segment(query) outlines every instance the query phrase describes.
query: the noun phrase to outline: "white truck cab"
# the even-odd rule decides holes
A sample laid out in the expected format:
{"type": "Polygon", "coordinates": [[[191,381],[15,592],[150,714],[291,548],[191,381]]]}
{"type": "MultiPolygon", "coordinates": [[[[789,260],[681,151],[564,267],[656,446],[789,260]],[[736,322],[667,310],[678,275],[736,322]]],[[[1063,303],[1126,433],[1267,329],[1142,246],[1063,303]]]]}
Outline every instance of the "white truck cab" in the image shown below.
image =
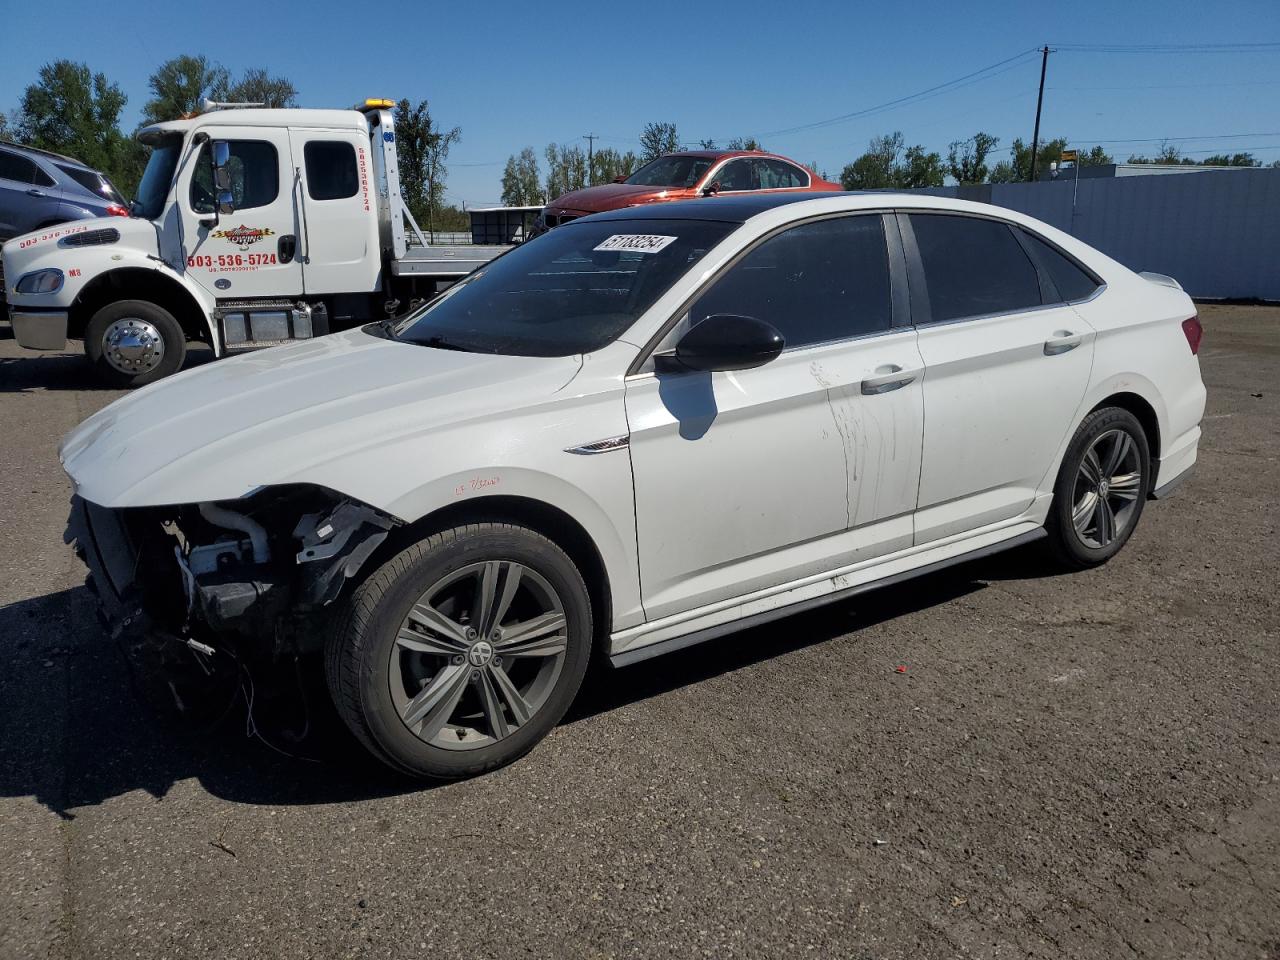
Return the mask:
{"type": "Polygon", "coordinates": [[[128,218],[82,220],[14,238],[3,247],[3,274],[15,337],[23,348],[61,350],[69,337],[84,339],[86,354],[106,380],[120,386],[139,386],[177,371],[182,365],[188,339],[207,342],[216,355],[320,335],[401,312],[505,250],[503,246],[433,245],[426,242],[401,200],[391,100],[370,100],[352,110],[290,109],[228,109],[148,126],[137,137],[152,150],[128,218]],[[406,222],[419,243],[412,246],[406,222]]]}

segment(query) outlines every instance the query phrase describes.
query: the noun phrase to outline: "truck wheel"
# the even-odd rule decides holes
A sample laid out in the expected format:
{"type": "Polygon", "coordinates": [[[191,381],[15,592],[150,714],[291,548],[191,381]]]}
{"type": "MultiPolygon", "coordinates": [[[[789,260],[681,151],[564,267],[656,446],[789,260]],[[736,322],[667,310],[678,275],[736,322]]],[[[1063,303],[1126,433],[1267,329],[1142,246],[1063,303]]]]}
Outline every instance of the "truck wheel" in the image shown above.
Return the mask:
{"type": "Polygon", "coordinates": [[[568,556],[550,540],[526,528],[504,523],[480,523],[450,529],[417,542],[383,564],[351,595],[326,641],[326,674],[335,706],[352,732],[379,759],[403,773],[427,780],[453,780],[478,774],[515,761],[541,740],[565,714],[582,682],[591,652],[592,613],[583,577],[568,556]]]}
{"type": "Polygon", "coordinates": [[[154,382],[179,370],[185,358],[186,337],[177,320],[166,310],[152,303],[138,300],[125,300],[111,303],[98,310],[88,323],[85,334],[85,352],[100,378],[109,385],[122,388],[137,387],[154,382]]]}

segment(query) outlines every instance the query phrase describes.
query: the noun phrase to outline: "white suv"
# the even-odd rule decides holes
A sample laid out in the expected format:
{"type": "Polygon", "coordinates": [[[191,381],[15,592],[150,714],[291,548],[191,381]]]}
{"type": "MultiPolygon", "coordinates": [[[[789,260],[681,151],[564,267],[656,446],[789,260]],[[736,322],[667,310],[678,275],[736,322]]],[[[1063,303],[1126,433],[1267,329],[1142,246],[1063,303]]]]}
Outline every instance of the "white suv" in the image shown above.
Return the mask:
{"type": "Polygon", "coordinates": [[[1109,560],[1134,531],[1148,497],[1159,497],[1184,478],[1195,461],[1205,397],[1196,354],[1201,334],[1193,303],[1170,278],[1136,274],[1060,231],[1005,209],[938,198],[881,194],[715,199],[617,211],[580,219],[511,251],[405,319],[254,354],[176,376],[118,401],[74,430],[60,452],[76,488],[71,527],[112,621],[198,662],[200,678],[323,649],[331,693],[348,726],[382,760],[414,776],[453,779],[493,768],[527,752],[566,712],[593,656],[622,665],[981,554],[1043,538],[1061,562],[1080,568],[1109,560]]]}

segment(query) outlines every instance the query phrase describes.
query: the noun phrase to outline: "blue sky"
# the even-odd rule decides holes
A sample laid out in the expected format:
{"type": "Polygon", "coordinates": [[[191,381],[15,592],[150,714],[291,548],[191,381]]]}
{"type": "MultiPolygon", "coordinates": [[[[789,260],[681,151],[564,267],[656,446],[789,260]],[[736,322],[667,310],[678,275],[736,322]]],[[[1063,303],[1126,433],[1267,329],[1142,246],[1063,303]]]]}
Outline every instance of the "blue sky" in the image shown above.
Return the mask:
{"type": "MultiPolygon", "coordinates": [[[[1014,136],[1031,137],[1040,58],[1029,56],[960,89],[879,114],[785,134],[770,133],[853,112],[952,80],[1044,44],[1196,44],[1280,41],[1280,4],[1275,0],[1124,2],[1088,0],[960,4],[953,0],[869,5],[801,0],[696,4],[650,0],[644,3],[568,2],[405,3],[291,2],[186,5],[113,0],[104,18],[101,5],[0,0],[0,111],[10,112],[43,63],[63,57],[83,61],[120,84],[129,98],[125,122],[135,125],[154,65],[178,53],[206,54],[234,71],[261,65],[294,81],[303,106],[347,106],[370,95],[427,99],[441,124],[462,126],[462,139],[451,156],[448,196],[473,205],[497,202],[502,164],[514,150],[600,134],[598,145],[628,149],[646,121],[674,121],[684,141],[761,134],[765,146],[835,174],[877,134],[893,130],[944,154],[948,143],[982,129],[1002,137],[996,158],[1003,159],[1014,136]]],[[[1100,53],[1064,49],[1050,55],[1042,133],[1086,145],[1105,139],[1108,150],[1118,157],[1159,150],[1159,139],[1247,134],[1228,138],[1177,141],[1189,156],[1245,148],[1267,162],[1280,158],[1280,51],[1231,53],[1100,53]]]]}

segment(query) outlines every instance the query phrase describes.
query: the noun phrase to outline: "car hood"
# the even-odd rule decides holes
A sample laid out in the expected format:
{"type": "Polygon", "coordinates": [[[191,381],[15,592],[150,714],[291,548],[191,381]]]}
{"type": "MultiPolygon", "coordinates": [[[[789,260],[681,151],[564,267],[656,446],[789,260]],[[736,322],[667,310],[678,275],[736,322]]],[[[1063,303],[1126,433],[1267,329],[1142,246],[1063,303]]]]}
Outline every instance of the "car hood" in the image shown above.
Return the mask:
{"type": "Polygon", "coordinates": [[[60,251],[95,250],[104,247],[121,246],[153,255],[158,254],[158,239],[155,225],[150,221],[131,217],[105,216],[67,222],[11,238],[3,243],[3,260],[9,284],[15,283],[20,274],[45,266],[63,266],[60,251]],[[61,240],[110,228],[119,234],[119,239],[102,242],[102,237],[95,238],[96,242],[68,249],[66,244],[59,245],[61,240]]]}
{"type": "Polygon", "coordinates": [[[162,505],[240,498],[264,485],[312,482],[326,463],[358,455],[362,450],[527,406],[555,393],[573,378],[580,366],[580,357],[530,358],[447,351],[393,341],[355,330],[218,361],[161,381],[122,398],[83,422],[64,439],[59,455],[80,496],[107,507],[162,505]]]}
{"type": "Polygon", "coordinates": [[[657,187],[622,183],[594,186],[565,194],[548,205],[548,209],[590,212],[599,212],[616,209],[648,201],[684,198],[693,195],[689,189],[678,187],[657,187]]]}

